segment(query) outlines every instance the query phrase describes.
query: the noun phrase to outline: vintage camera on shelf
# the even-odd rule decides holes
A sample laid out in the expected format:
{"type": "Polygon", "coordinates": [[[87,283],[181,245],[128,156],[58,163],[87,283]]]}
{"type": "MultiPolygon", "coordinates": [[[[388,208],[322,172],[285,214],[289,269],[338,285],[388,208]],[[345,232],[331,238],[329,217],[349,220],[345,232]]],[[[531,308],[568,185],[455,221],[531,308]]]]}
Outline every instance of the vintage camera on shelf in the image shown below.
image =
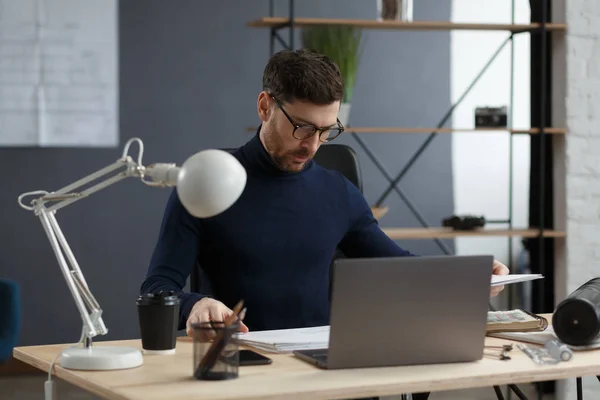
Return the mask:
{"type": "Polygon", "coordinates": [[[449,227],[456,230],[466,231],[484,227],[486,221],[483,216],[477,216],[469,215],[461,216],[453,215],[453,216],[443,219],[442,224],[445,227],[449,227]]]}
{"type": "Polygon", "coordinates": [[[501,107],[477,107],[475,110],[475,128],[490,128],[507,127],[507,106],[501,107]]]}

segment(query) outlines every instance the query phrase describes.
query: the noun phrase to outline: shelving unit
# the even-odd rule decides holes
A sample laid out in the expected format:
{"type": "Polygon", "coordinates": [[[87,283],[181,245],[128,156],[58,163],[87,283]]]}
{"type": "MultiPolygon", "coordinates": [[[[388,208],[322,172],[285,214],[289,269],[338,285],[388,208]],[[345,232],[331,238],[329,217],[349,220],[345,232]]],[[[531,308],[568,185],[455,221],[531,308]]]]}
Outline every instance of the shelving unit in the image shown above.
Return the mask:
{"type": "MultiPolygon", "coordinates": [[[[540,13],[540,23],[515,24],[515,1],[511,1],[512,13],[511,24],[457,23],[446,21],[417,21],[411,22],[321,18],[298,18],[294,16],[294,0],[289,0],[289,15],[285,17],[274,16],[274,0],[269,0],[269,15],[246,24],[253,28],[268,28],[270,32],[270,54],[274,53],[275,41],[279,42],[284,48],[295,49],[294,29],[322,25],[352,26],[363,29],[409,31],[439,31],[460,30],[483,31],[502,31],[510,33],[455,103],[450,108],[435,127],[358,127],[348,126],[346,130],[366,153],[389,183],[389,187],[371,208],[378,219],[388,210],[383,203],[388,195],[394,190],[421,223],[422,228],[383,228],[384,232],[393,240],[421,239],[433,239],[447,255],[451,252],[441,240],[462,237],[508,237],[509,267],[513,272],[513,252],[512,237],[537,239],[538,272],[546,276],[544,239],[565,239],[566,232],[546,228],[546,203],[543,196],[545,183],[545,138],[549,135],[564,135],[569,134],[565,128],[548,126],[546,109],[549,99],[549,91],[546,87],[547,46],[548,33],[559,34],[567,31],[567,24],[549,22],[549,3],[543,0],[536,8],[540,13]],[[447,134],[456,132],[478,134],[506,134],[509,141],[508,217],[505,221],[489,221],[485,228],[471,231],[458,231],[442,227],[430,227],[406,194],[397,185],[411,167],[438,134],[447,134]],[[456,108],[476,84],[506,45],[510,45],[510,96],[507,128],[468,129],[450,128],[444,126],[456,108]],[[537,183],[540,193],[536,212],[539,220],[538,226],[518,228],[513,226],[513,139],[515,135],[530,135],[539,141],[539,179],[537,183]],[[540,108],[530,128],[515,128],[512,121],[514,97],[514,37],[519,34],[540,35],[540,42],[532,51],[540,53],[541,59],[540,73],[532,76],[532,82],[540,85],[540,108]],[[395,177],[391,176],[362,139],[364,135],[373,133],[400,134],[427,134],[426,139],[395,177]],[[492,222],[508,224],[506,229],[489,228],[492,222]],[[287,41],[278,33],[283,29],[288,29],[289,37],[287,41]]],[[[533,283],[539,289],[533,307],[544,313],[544,284],[541,280],[533,283]]],[[[513,290],[508,290],[508,306],[513,307],[513,290]]],[[[512,396],[508,390],[508,400],[512,396]]],[[[248,128],[253,132],[257,128],[248,128]]]]}
{"type": "MultiPolygon", "coordinates": [[[[543,151],[544,136],[549,135],[561,135],[568,134],[565,128],[546,126],[544,110],[541,114],[540,122],[529,128],[515,128],[512,124],[514,88],[514,36],[525,33],[542,35],[542,44],[539,50],[545,61],[547,48],[544,44],[547,32],[566,32],[567,28],[566,24],[547,22],[548,4],[542,1],[542,23],[515,24],[514,0],[512,2],[512,24],[456,23],[446,21],[419,21],[409,22],[354,19],[310,18],[298,18],[294,16],[294,0],[289,0],[289,15],[285,17],[274,16],[274,0],[269,0],[269,16],[249,22],[246,26],[254,28],[268,28],[270,32],[270,54],[274,53],[275,41],[279,42],[284,48],[295,49],[294,28],[299,28],[322,25],[348,25],[364,29],[410,31],[442,31],[447,30],[502,31],[510,33],[455,103],[433,128],[416,127],[347,127],[346,132],[352,136],[389,182],[389,186],[371,209],[384,209],[383,203],[392,190],[397,193],[420,222],[423,228],[385,228],[384,230],[391,239],[434,239],[446,254],[450,254],[449,249],[438,239],[462,237],[508,237],[509,259],[509,267],[512,271],[512,237],[538,238],[540,242],[540,254],[544,253],[543,238],[564,238],[566,234],[560,231],[545,229],[543,195],[539,203],[540,223],[537,227],[514,228],[513,223],[513,137],[518,134],[539,135],[543,151]],[[507,134],[509,142],[509,205],[506,220],[495,222],[507,224],[507,229],[488,228],[471,231],[454,231],[449,229],[429,226],[416,207],[397,184],[438,134],[454,133],[455,132],[469,132],[475,134],[507,134]],[[508,114],[509,120],[506,128],[467,129],[451,128],[444,126],[458,106],[501,52],[508,45],[510,45],[510,98],[508,114]],[[407,134],[427,134],[428,136],[402,169],[398,175],[392,178],[360,136],[372,133],[407,134]],[[288,29],[289,37],[287,41],[278,33],[283,29],[288,29]]],[[[542,87],[541,103],[543,108],[547,101],[547,90],[544,90],[545,75],[543,71],[539,77],[542,87]]],[[[544,274],[544,257],[540,257],[540,272],[544,274]]],[[[540,170],[544,168],[543,154],[540,158],[540,170]]],[[[539,184],[543,189],[543,179],[539,184]]],[[[248,128],[250,132],[257,128],[248,128]]]]}

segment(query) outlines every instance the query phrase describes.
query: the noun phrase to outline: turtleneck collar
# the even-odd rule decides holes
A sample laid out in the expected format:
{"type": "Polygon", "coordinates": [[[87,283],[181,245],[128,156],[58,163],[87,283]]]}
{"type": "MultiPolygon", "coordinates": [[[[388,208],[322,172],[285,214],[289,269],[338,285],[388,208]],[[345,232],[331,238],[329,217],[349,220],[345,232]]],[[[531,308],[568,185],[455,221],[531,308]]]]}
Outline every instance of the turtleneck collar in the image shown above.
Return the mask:
{"type": "Polygon", "coordinates": [[[247,162],[250,169],[275,176],[297,176],[312,168],[313,160],[308,161],[302,170],[298,172],[290,172],[281,170],[273,161],[260,139],[260,134],[261,124],[258,128],[256,133],[253,138],[242,147],[241,152],[247,162]]]}

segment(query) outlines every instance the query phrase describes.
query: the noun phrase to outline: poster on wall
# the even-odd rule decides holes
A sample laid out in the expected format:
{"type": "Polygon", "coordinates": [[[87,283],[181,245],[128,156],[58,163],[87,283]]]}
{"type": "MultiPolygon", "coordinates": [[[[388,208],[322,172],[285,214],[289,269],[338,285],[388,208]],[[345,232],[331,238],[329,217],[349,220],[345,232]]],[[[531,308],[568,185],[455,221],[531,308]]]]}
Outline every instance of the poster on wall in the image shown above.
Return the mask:
{"type": "Polygon", "coordinates": [[[118,145],[118,12],[116,0],[0,0],[0,146],[77,147],[110,147],[118,145]]]}

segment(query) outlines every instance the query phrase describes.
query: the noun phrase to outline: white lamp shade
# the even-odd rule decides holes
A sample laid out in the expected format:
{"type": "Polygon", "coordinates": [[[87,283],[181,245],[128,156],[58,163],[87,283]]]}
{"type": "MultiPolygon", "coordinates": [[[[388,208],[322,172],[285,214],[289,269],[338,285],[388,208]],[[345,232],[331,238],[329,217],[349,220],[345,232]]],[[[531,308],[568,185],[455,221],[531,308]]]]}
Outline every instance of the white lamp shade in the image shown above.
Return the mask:
{"type": "Polygon", "coordinates": [[[247,177],[246,170],[234,156],[224,150],[211,149],[201,151],[190,157],[184,162],[178,175],[177,184],[177,190],[180,200],[189,213],[198,218],[208,218],[222,213],[236,202],[245,188],[247,177]]]}

